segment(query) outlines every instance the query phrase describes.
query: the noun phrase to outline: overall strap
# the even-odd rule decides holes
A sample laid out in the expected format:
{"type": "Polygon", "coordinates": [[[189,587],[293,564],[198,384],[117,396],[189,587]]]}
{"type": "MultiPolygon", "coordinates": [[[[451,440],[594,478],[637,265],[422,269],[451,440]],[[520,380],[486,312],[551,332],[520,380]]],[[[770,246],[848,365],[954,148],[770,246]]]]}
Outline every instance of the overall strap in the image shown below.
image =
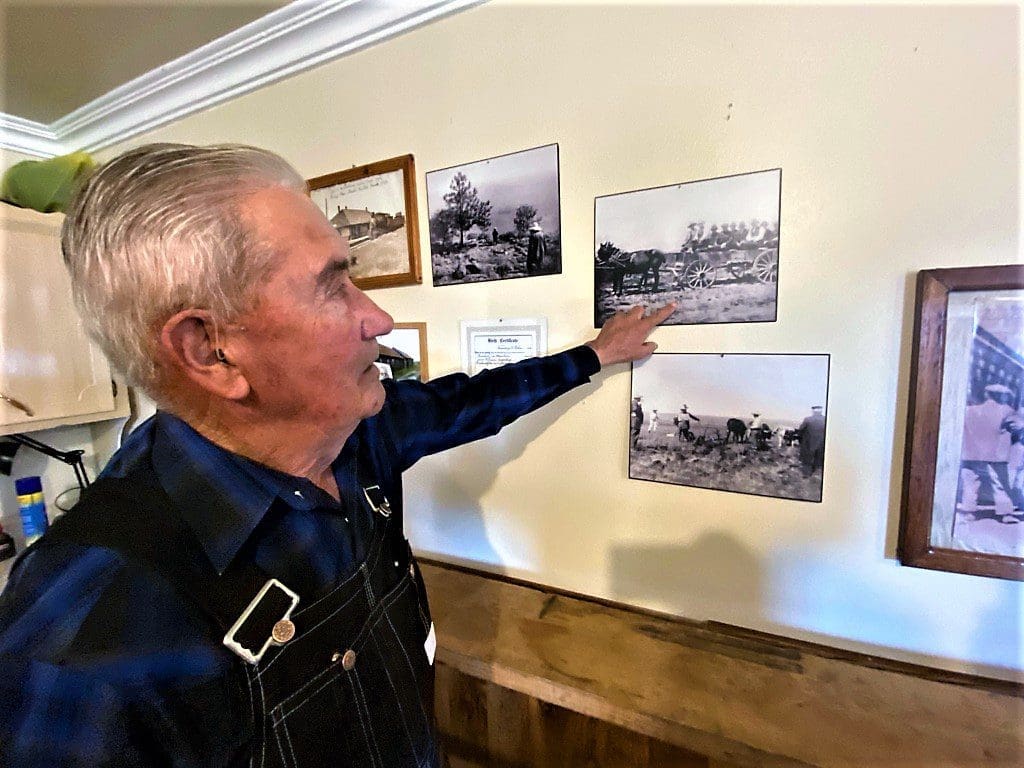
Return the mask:
{"type": "Polygon", "coordinates": [[[267,581],[267,575],[252,562],[235,563],[223,574],[217,573],[192,530],[179,517],[172,501],[154,479],[152,483],[137,475],[127,479],[101,478],[88,488],[74,508],[53,523],[45,538],[64,540],[86,546],[102,547],[119,553],[131,563],[139,564],[158,572],[179,593],[197,605],[225,632],[229,629],[267,581]]]}

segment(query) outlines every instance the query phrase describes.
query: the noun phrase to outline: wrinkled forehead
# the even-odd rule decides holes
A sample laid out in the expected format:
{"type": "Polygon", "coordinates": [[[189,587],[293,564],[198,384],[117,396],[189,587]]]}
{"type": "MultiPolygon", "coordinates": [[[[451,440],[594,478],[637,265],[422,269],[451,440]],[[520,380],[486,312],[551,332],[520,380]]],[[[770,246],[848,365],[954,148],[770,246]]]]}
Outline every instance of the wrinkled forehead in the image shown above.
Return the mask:
{"type": "Polygon", "coordinates": [[[282,272],[294,278],[315,279],[328,263],[344,262],[347,266],[348,252],[347,241],[339,234],[308,196],[296,191],[281,187],[257,189],[242,199],[239,208],[239,213],[259,247],[269,250],[269,279],[282,272]]]}
{"type": "Polygon", "coordinates": [[[249,223],[260,228],[277,225],[284,221],[292,221],[306,223],[313,223],[319,220],[327,221],[305,193],[278,185],[258,184],[240,195],[238,205],[239,214],[249,223]]]}
{"type": "Polygon", "coordinates": [[[281,248],[297,242],[303,243],[314,242],[330,243],[343,240],[327,219],[307,195],[283,186],[260,187],[242,197],[239,206],[239,214],[260,240],[281,248]]]}

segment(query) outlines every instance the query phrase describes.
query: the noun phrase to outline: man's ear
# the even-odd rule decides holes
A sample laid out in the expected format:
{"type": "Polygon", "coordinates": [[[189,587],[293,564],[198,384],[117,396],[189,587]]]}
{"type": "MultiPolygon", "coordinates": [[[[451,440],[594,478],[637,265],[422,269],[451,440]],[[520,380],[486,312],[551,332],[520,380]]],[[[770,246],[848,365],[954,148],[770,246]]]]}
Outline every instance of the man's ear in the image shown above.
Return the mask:
{"type": "Polygon", "coordinates": [[[222,340],[217,337],[213,318],[205,311],[190,309],[181,311],[167,320],[160,332],[160,346],[171,364],[194,383],[210,393],[225,399],[240,400],[249,395],[250,387],[245,375],[231,362],[231,353],[219,346],[222,340]]]}

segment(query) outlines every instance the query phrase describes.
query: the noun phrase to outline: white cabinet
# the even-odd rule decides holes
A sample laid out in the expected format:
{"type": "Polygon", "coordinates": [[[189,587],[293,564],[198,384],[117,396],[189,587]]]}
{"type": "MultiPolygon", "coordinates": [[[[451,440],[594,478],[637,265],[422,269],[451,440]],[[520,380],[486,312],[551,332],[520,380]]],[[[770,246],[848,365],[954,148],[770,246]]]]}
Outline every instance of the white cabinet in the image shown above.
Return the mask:
{"type": "Polygon", "coordinates": [[[120,380],[113,383],[110,366],[103,354],[88,340],[72,302],[69,277],[63,265],[59,237],[63,214],[42,214],[0,203],[0,435],[127,416],[129,412],[126,388],[120,380]]]}

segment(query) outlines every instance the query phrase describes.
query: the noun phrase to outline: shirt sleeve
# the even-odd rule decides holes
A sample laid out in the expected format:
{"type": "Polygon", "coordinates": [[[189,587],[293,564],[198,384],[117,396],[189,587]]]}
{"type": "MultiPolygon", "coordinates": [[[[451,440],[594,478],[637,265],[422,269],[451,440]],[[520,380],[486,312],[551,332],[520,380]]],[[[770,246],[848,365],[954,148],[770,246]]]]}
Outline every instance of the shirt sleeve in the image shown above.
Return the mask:
{"type": "Polygon", "coordinates": [[[193,636],[189,614],[176,610],[176,596],[162,580],[151,580],[107,549],[47,541],[46,537],[17,564],[0,601],[0,767],[9,768],[80,768],[99,766],[126,768],[175,765],[187,768],[228,764],[224,757],[242,742],[240,707],[230,695],[232,680],[220,684],[218,660],[200,642],[184,643],[178,635],[193,636]],[[201,721],[196,704],[207,699],[218,720],[213,724],[208,710],[201,721]]]}
{"type": "Polygon", "coordinates": [[[387,382],[387,398],[379,419],[395,449],[397,469],[402,472],[424,456],[495,434],[506,425],[587,381],[601,368],[597,355],[590,347],[584,345],[559,354],[525,360],[482,372],[471,378],[463,373],[452,374],[429,382],[387,382]]]}
{"type": "Polygon", "coordinates": [[[63,665],[5,654],[0,659],[3,674],[0,680],[0,763],[7,768],[83,768],[89,766],[135,766],[156,765],[155,761],[144,761],[138,751],[130,748],[126,726],[130,719],[125,701],[118,692],[93,676],[63,665]]]}

